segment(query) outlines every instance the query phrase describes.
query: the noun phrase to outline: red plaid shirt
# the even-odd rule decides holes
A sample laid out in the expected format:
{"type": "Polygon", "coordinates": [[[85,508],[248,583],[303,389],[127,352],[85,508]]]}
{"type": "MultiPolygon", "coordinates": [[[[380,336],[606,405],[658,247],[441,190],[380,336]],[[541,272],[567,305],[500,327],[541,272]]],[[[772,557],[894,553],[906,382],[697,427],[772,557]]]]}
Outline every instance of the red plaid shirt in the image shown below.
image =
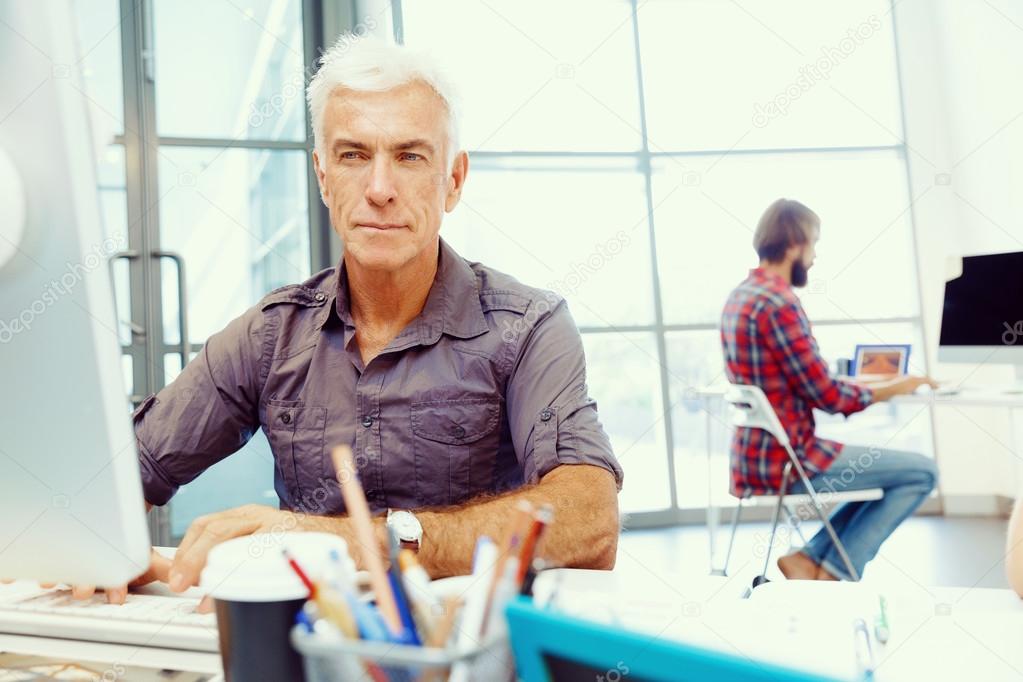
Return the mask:
{"type": "MultiPolygon", "coordinates": [[[[779,277],[757,268],[729,295],[722,317],[721,335],[728,378],[731,383],[757,385],[763,390],[787,431],[795,453],[811,476],[826,470],[841,451],[843,444],[816,437],[813,408],[846,415],[862,410],[872,403],[873,395],[869,389],[834,379],[820,353],[801,303],[789,284],[779,277]]],[[[732,493],[737,496],[748,494],[768,494],[780,488],[783,469],[788,459],[785,449],[771,436],[761,429],[740,428],[735,431],[731,447],[732,493]]]]}

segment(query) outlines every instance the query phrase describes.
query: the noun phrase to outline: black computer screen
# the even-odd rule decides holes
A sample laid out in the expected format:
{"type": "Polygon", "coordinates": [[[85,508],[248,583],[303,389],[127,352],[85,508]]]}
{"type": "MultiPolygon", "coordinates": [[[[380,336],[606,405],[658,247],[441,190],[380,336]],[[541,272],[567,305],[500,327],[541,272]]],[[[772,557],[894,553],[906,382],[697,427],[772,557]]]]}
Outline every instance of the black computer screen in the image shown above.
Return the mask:
{"type": "Polygon", "coordinates": [[[946,283],[940,335],[940,346],[997,346],[1023,344],[1023,252],[963,257],[962,276],[946,283]]]}

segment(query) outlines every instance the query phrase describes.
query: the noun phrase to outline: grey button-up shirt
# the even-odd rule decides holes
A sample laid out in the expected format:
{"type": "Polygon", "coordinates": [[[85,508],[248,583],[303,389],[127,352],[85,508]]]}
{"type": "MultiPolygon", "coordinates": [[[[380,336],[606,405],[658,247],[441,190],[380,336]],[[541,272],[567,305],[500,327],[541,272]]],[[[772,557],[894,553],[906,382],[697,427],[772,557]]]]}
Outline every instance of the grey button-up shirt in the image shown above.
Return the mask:
{"type": "Polygon", "coordinates": [[[241,448],[260,427],[267,436],[275,458],[275,487],[283,508],[328,514],[345,511],[329,454],[333,445],[350,444],[370,507],[411,509],[458,504],[484,493],[497,493],[535,482],[560,464],[591,464],[608,469],[621,487],[622,472],[598,419],[596,403],[587,394],[582,340],[564,301],[553,293],[525,286],[508,275],[463,259],[442,240],[437,274],[422,312],[366,366],[355,339],[344,264],[318,273],[303,283],[277,289],[210,339],[174,382],[141,404],[134,415],[145,498],[158,506],[207,468],[241,448]]]}

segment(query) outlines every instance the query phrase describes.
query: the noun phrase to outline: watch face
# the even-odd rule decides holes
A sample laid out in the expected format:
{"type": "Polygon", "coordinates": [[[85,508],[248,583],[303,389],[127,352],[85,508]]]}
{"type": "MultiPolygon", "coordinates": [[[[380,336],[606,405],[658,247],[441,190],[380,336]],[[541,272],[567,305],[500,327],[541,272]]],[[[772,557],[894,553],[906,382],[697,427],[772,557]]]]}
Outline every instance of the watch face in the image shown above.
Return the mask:
{"type": "Polygon", "coordinates": [[[391,514],[388,519],[388,523],[397,533],[400,539],[407,540],[418,540],[422,532],[420,524],[412,513],[405,511],[399,511],[391,514]]]}

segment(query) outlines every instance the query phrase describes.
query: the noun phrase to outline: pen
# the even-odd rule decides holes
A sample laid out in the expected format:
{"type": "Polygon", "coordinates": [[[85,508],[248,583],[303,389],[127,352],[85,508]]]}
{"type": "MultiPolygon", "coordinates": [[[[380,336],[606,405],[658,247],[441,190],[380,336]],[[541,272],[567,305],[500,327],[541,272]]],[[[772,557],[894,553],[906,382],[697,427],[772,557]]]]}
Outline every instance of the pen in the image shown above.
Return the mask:
{"type": "Polygon", "coordinates": [[[431,586],[431,579],[416,558],[415,553],[408,549],[402,549],[398,556],[398,562],[408,598],[422,639],[429,640],[435,627],[436,615],[441,612],[441,605],[431,586]]]}
{"type": "MultiPolygon", "coordinates": [[[[469,588],[465,606],[462,610],[462,616],[455,645],[461,649],[466,649],[478,644],[478,636],[483,626],[487,604],[489,600],[489,582],[485,579],[495,568],[498,556],[497,546],[490,538],[483,536],[478,539],[474,556],[473,575],[475,579],[469,588]]],[[[451,682],[468,682],[471,670],[463,660],[453,666],[449,680],[451,682]]]]}
{"type": "Polygon", "coordinates": [[[531,527],[533,518],[533,505],[527,500],[520,500],[513,511],[511,517],[507,523],[505,532],[490,582],[485,609],[482,618],[482,623],[486,623],[489,619],[489,613],[496,589],[505,572],[505,565],[509,558],[518,556],[518,551],[531,527]]]}
{"type": "Polygon", "coordinates": [[[879,596],[879,613],[875,625],[875,636],[879,643],[886,644],[890,637],[890,628],[887,611],[887,602],[884,596],[879,596]]]}
{"type": "Polygon", "coordinates": [[[317,592],[316,586],[286,548],[282,548],[282,554],[290,566],[308,590],[310,599],[315,599],[317,592]]]}
{"type": "Polygon", "coordinates": [[[530,529],[521,547],[519,558],[517,581],[521,586],[532,566],[533,560],[540,546],[544,532],[553,520],[554,510],[550,504],[542,504],[534,516],[530,529]]]}
{"type": "Polygon", "coordinates": [[[401,636],[403,628],[401,620],[389,582],[379,554],[379,546],[373,527],[369,508],[363,489],[357,478],[351,449],[346,446],[338,446],[332,449],[332,459],[347,511],[357,533],[357,539],[361,546],[361,552],[370,575],[371,583],[380,614],[393,636],[401,636]]]}
{"type": "Polygon", "coordinates": [[[480,635],[481,640],[494,633],[504,631],[504,616],[503,609],[518,590],[517,576],[519,572],[518,567],[518,557],[512,557],[505,563],[504,574],[498,582],[498,586],[493,595],[487,609],[490,617],[481,624],[480,635]]]}
{"type": "Polygon", "coordinates": [[[406,595],[399,576],[392,572],[388,572],[388,579],[394,594],[395,601],[402,624],[402,633],[398,636],[391,636],[391,642],[401,644],[409,644],[420,647],[421,641],[416,630],[406,595]]]}
{"type": "Polygon", "coordinates": [[[856,657],[866,679],[872,679],[876,667],[875,663],[868,630],[864,619],[857,619],[853,622],[854,632],[856,657]]]}

